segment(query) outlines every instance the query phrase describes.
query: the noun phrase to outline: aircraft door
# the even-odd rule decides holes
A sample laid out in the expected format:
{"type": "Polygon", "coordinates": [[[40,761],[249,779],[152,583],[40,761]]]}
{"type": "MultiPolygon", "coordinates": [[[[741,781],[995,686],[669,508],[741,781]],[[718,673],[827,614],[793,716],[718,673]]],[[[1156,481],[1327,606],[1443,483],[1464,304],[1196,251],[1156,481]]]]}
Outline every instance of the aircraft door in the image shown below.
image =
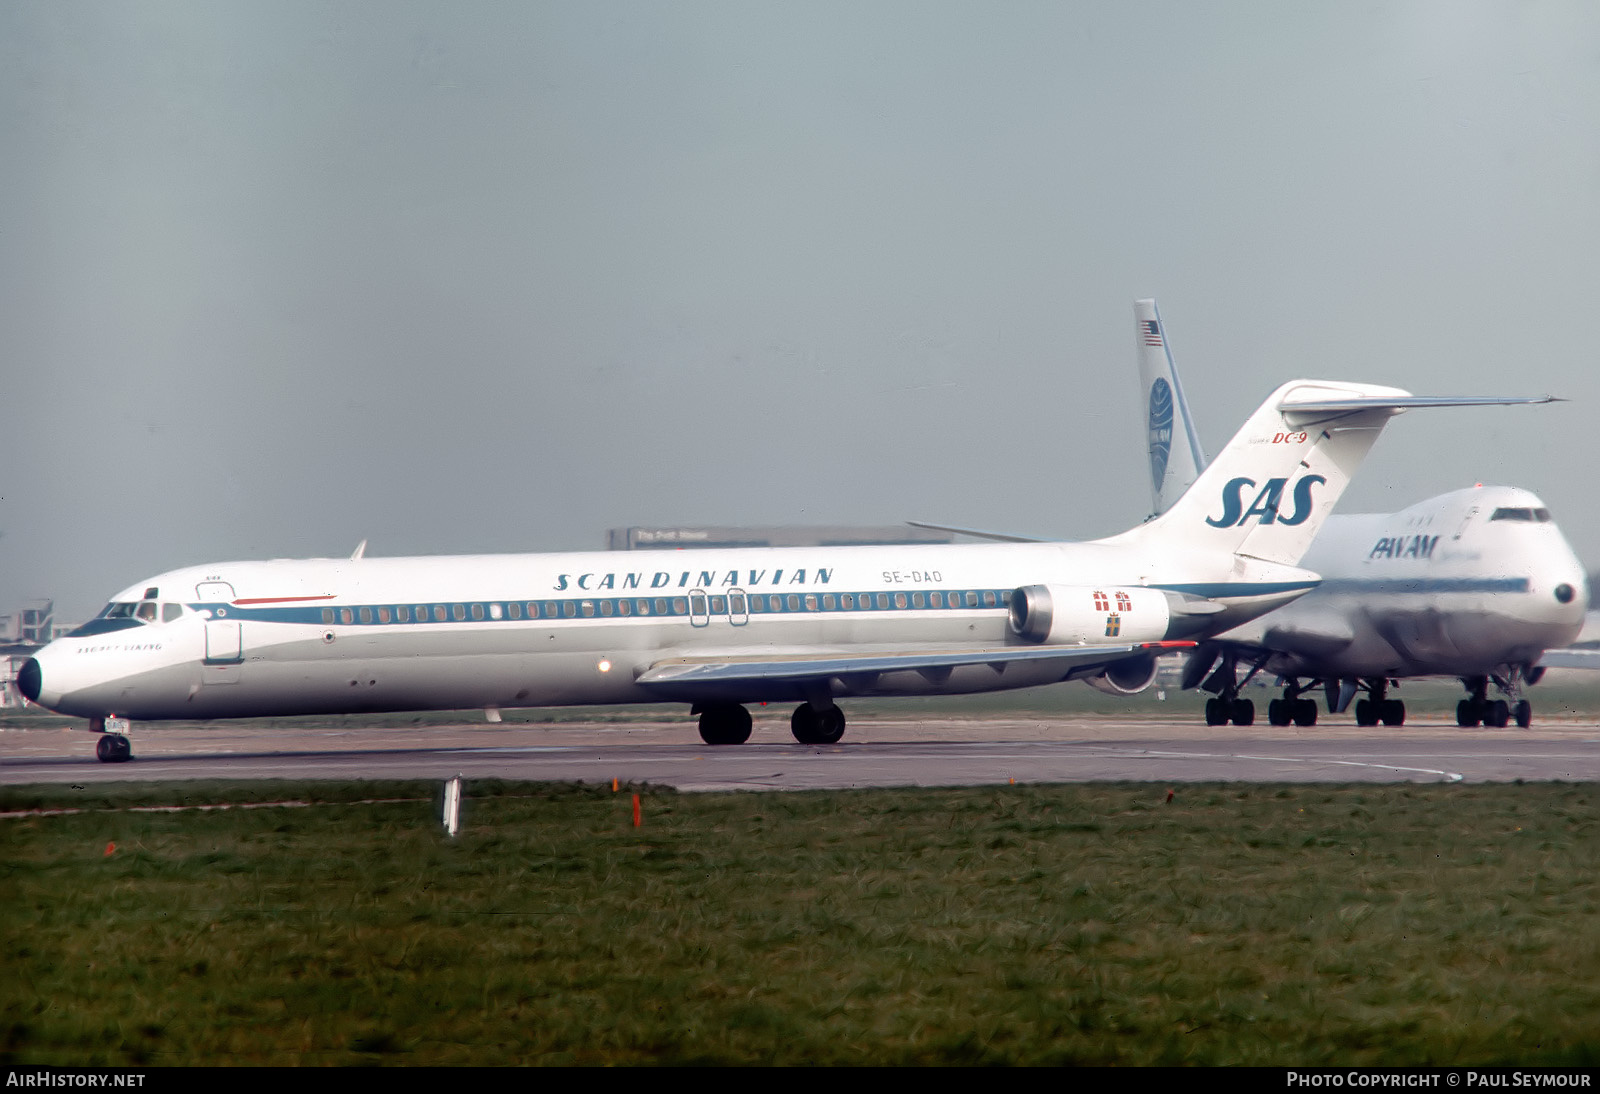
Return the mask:
{"type": "Polygon", "coordinates": [[[237,664],[243,661],[242,652],[241,625],[237,620],[212,620],[205,622],[205,652],[204,663],[208,665],[218,665],[237,664]]]}
{"type": "Polygon", "coordinates": [[[696,627],[704,627],[709,625],[710,619],[708,596],[703,589],[690,590],[688,598],[689,603],[690,623],[696,627]]]}
{"type": "Polygon", "coordinates": [[[746,624],[749,618],[748,597],[743,589],[731,588],[727,594],[728,619],[733,626],[741,626],[746,624]]]}

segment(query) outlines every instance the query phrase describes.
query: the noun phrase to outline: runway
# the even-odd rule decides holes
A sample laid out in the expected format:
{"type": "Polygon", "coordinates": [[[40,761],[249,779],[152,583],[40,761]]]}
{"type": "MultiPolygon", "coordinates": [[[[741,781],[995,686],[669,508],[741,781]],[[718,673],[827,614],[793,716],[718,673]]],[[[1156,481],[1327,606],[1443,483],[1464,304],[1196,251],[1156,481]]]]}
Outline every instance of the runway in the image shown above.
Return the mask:
{"type": "Polygon", "coordinates": [[[1307,728],[1208,728],[1177,720],[1082,718],[867,719],[852,724],[844,741],[832,746],[799,746],[780,723],[759,724],[750,744],[706,747],[689,721],[545,725],[465,725],[360,729],[298,725],[289,730],[233,726],[135,727],[133,762],[103,765],[93,758],[94,736],[79,729],[14,729],[0,732],[0,784],[241,779],[441,779],[453,777],[600,782],[648,782],[690,791],[757,790],[1102,781],[1201,782],[1472,782],[1600,780],[1600,726],[1591,721],[1552,724],[1527,730],[1464,729],[1442,723],[1368,729],[1339,724],[1307,728]]]}

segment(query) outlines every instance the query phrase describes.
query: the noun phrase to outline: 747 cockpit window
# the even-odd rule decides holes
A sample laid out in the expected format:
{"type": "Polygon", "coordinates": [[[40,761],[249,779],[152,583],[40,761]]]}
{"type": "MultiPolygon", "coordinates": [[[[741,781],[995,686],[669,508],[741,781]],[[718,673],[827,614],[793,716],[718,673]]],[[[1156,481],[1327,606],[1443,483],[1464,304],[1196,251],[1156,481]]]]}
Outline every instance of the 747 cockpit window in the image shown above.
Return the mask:
{"type": "Polygon", "coordinates": [[[1491,521],[1513,521],[1545,523],[1550,522],[1552,518],[1548,509],[1544,508],[1508,507],[1502,507],[1494,510],[1490,518],[1491,521]]]}

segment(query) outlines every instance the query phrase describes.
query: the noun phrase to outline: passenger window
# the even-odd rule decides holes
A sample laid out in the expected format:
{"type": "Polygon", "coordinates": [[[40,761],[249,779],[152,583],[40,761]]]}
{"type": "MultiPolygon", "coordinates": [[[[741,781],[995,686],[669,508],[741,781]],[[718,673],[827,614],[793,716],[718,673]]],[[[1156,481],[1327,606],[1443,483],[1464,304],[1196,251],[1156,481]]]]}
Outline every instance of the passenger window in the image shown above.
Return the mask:
{"type": "Polygon", "coordinates": [[[926,599],[925,594],[919,592],[914,594],[913,593],[912,604],[914,608],[923,608],[926,603],[926,599]]]}
{"type": "Polygon", "coordinates": [[[371,607],[363,607],[359,609],[359,618],[361,623],[368,624],[374,620],[371,607]]]}
{"type": "Polygon", "coordinates": [[[831,611],[835,609],[836,605],[836,600],[834,594],[828,594],[823,597],[822,604],[824,610],[831,611]]]}
{"type": "Polygon", "coordinates": [[[604,600],[599,602],[600,615],[607,618],[613,614],[613,602],[610,600],[604,600]]]}
{"type": "Polygon", "coordinates": [[[330,608],[323,608],[321,611],[322,622],[325,624],[332,624],[334,621],[334,610],[330,608]]]}
{"type": "Polygon", "coordinates": [[[663,598],[657,598],[654,602],[654,608],[655,614],[660,615],[668,614],[668,610],[667,601],[663,598]]]}
{"type": "Polygon", "coordinates": [[[406,623],[410,622],[410,607],[405,605],[396,606],[395,612],[397,622],[406,623]]]}
{"type": "Polygon", "coordinates": [[[878,609],[887,609],[889,606],[889,596],[885,593],[880,593],[876,595],[876,604],[878,609]]]}
{"type": "Polygon", "coordinates": [[[687,613],[687,599],[683,597],[674,597],[671,603],[673,615],[682,615],[687,613]]]}
{"type": "Polygon", "coordinates": [[[651,614],[651,609],[650,602],[645,599],[640,599],[636,602],[637,608],[637,614],[643,616],[647,616],[651,614]]]}
{"type": "Polygon", "coordinates": [[[617,612],[620,616],[630,616],[632,609],[632,601],[625,599],[616,602],[617,612]]]}
{"type": "Polygon", "coordinates": [[[595,616],[595,606],[593,601],[584,600],[581,604],[581,611],[583,616],[587,618],[595,616]]]}
{"type": "Polygon", "coordinates": [[[391,620],[391,610],[387,607],[381,607],[377,609],[379,623],[388,624],[391,620]]]}
{"type": "Polygon", "coordinates": [[[903,609],[907,607],[907,598],[905,593],[896,593],[894,596],[894,606],[898,609],[903,609]]]}
{"type": "Polygon", "coordinates": [[[709,609],[710,613],[720,615],[725,614],[727,610],[725,596],[719,595],[712,595],[709,601],[709,609]]]}
{"type": "Polygon", "coordinates": [[[800,599],[798,595],[794,594],[790,594],[787,598],[786,607],[791,612],[800,610],[800,599]]]}
{"type": "Polygon", "coordinates": [[[513,620],[521,619],[521,605],[518,603],[509,603],[506,607],[506,611],[509,618],[513,620]]]}
{"type": "Polygon", "coordinates": [[[485,615],[483,605],[475,603],[471,605],[471,618],[476,621],[480,621],[484,619],[485,615]]]}
{"type": "Polygon", "coordinates": [[[503,614],[502,606],[499,603],[489,604],[489,615],[491,619],[498,620],[502,618],[503,614]]]}
{"type": "Polygon", "coordinates": [[[571,601],[566,601],[562,603],[562,614],[567,618],[574,618],[577,614],[577,604],[571,601]]]}
{"type": "Polygon", "coordinates": [[[343,624],[351,624],[354,620],[354,616],[352,610],[348,608],[340,609],[340,619],[343,624]]]}
{"type": "Polygon", "coordinates": [[[464,621],[466,617],[465,606],[462,604],[455,604],[451,606],[451,616],[456,621],[464,621]]]}

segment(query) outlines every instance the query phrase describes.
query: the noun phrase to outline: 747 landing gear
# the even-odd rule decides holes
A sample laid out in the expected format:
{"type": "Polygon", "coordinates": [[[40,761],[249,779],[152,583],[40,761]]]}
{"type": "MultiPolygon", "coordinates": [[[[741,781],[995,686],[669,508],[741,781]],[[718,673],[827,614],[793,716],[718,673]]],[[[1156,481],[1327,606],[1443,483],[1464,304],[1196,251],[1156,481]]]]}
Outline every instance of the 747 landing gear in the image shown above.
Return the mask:
{"type": "MultiPolygon", "coordinates": [[[[1532,715],[1531,702],[1519,694],[1525,673],[1515,665],[1505,676],[1478,676],[1462,678],[1462,682],[1469,692],[1469,698],[1460,701],[1457,706],[1457,725],[1463,727],[1485,726],[1502,728],[1514,721],[1521,728],[1531,727],[1532,715]],[[1511,698],[1490,700],[1487,696],[1490,681],[1511,698]]],[[[1530,684],[1534,678],[1531,673],[1527,674],[1530,684]]]]}
{"type": "MultiPolygon", "coordinates": [[[[1302,693],[1307,689],[1302,687],[1298,679],[1291,677],[1285,683],[1284,698],[1271,700],[1268,705],[1269,723],[1274,726],[1286,726],[1292,723],[1298,726],[1307,727],[1316,725],[1318,710],[1315,700],[1302,697],[1302,693]]],[[[1316,687],[1315,682],[1307,687],[1316,687]]]]}
{"type": "MultiPolygon", "coordinates": [[[[1220,656],[1220,664],[1199,686],[1204,690],[1215,693],[1216,697],[1206,701],[1205,718],[1207,726],[1220,726],[1232,723],[1238,726],[1251,726],[1256,713],[1253,701],[1239,697],[1239,692],[1260,670],[1264,661],[1253,666],[1242,681],[1237,681],[1237,656],[1230,650],[1223,650],[1220,656]]],[[[1209,666],[1198,660],[1185,669],[1186,673],[1204,673],[1209,666]]]]}
{"type": "Polygon", "coordinates": [[[842,739],[846,726],[845,714],[836,705],[820,710],[809,703],[804,703],[797,707],[791,718],[791,730],[796,740],[803,744],[833,744],[842,739]]]}
{"type": "Polygon", "coordinates": [[[697,704],[690,713],[699,712],[699,732],[704,742],[711,745],[744,744],[750,738],[752,727],[752,717],[746,708],[737,704],[715,704],[702,706],[697,704]]]}

